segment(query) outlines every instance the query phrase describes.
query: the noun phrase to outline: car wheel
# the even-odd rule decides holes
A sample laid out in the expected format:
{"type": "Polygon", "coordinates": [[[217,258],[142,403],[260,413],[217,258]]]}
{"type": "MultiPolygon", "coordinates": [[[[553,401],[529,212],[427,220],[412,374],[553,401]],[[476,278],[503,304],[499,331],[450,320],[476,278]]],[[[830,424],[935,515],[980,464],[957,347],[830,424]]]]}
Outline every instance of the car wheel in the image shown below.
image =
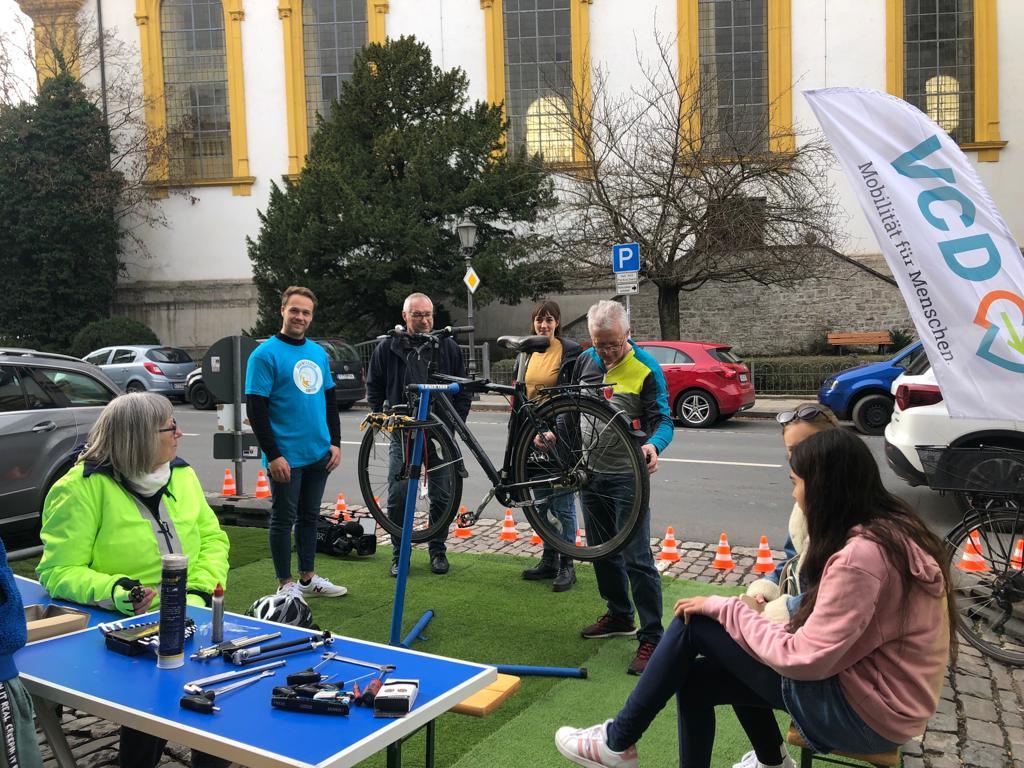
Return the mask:
{"type": "MultiPolygon", "coordinates": [[[[989,459],[970,468],[969,482],[973,483],[975,487],[987,484],[994,488],[1003,489],[1008,486],[1019,486],[1021,478],[1020,460],[1013,458],[1001,459],[989,459]]],[[[1009,503],[999,495],[991,496],[981,493],[966,494],[955,490],[951,494],[955,508],[962,514],[966,514],[972,509],[987,509],[1009,503]]],[[[992,442],[983,443],[994,448],[1005,448],[1017,451],[1024,451],[1024,445],[1013,440],[995,438],[992,442]]],[[[956,448],[973,447],[980,447],[979,442],[960,444],[956,448]]]]}
{"type": "Polygon", "coordinates": [[[338,411],[347,411],[351,409],[354,405],[356,401],[347,401],[343,402],[338,402],[338,411]]]}
{"type": "Polygon", "coordinates": [[[885,428],[891,418],[893,407],[893,398],[887,395],[876,393],[867,395],[858,400],[853,408],[851,417],[856,429],[863,434],[876,436],[884,434],[885,428]]]}
{"type": "Polygon", "coordinates": [[[190,401],[194,409],[199,410],[212,410],[215,406],[214,398],[207,387],[200,383],[193,386],[189,396],[190,401]]]}
{"type": "Polygon", "coordinates": [[[145,386],[141,382],[135,381],[131,381],[126,385],[125,390],[128,393],[136,393],[145,392],[146,390],[145,386]]]}
{"type": "Polygon", "coordinates": [[[684,427],[701,428],[711,425],[717,420],[719,412],[717,404],[713,396],[703,390],[689,390],[680,395],[676,403],[676,410],[677,418],[684,427]]]}

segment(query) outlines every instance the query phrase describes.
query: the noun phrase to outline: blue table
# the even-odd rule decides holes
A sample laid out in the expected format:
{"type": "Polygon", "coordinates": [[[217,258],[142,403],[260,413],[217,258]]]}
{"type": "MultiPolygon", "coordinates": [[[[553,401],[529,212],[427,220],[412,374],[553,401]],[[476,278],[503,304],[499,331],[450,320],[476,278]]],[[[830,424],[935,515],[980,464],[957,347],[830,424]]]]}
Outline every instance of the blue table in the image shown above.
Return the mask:
{"type": "MultiPolygon", "coordinates": [[[[429,765],[433,757],[433,720],[461,701],[496,680],[495,668],[335,635],[330,651],[375,664],[396,664],[392,678],[417,678],[421,685],[413,711],[400,719],[375,719],[369,709],[354,707],[349,716],[314,715],[273,709],[270,705],[271,688],[284,684],[287,674],[317,664],[323,649],[286,657],[287,664],[271,677],[218,698],[219,712],[206,716],[179,708],[184,683],[237,668],[218,659],[206,662],[188,661],[177,670],[158,670],[152,656],[129,657],[108,651],[96,624],[118,618],[106,612],[85,608],[90,614],[89,629],[29,644],[15,655],[20,675],[29,692],[43,703],[40,722],[49,737],[57,738],[44,721],[45,714],[54,715],[45,701],[70,706],[130,727],[249,766],[350,766],[381,750],[389,749],[389,765],[400,764],[400,741],[426,726],[429,765]]],[[[274,642],[310,635],[310,631],[228,613],[225,618],[225,639],[280,630],[281,634],[274,642]]],[[[199,630],[187,646],[188,654],[210,643],[210,610],[188,607],[199,630]]],[[[319,671],[347,680],[368,673],[366,668],[329,660],[319,671]]],[[[51,602],[36,582],[17,579],[25,604],[51,602]]],[[[69,750],[64,758],[55,747],[60,764],[74,766],[69,750]]]]}

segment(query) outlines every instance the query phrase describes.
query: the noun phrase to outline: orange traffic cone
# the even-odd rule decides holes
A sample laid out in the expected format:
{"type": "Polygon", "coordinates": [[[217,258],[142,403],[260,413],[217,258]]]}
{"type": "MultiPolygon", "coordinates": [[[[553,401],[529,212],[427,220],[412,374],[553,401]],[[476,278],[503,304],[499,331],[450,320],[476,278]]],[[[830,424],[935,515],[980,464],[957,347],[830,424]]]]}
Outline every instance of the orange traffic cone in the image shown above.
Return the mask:
{"type": "Polygon", "coordinates": [[[766,535],[762,535],[760,541],[755,564],[753,568],[755,572],[764,574],[774,572],[775,566],[766,535]]]}
{"type": "Polygon", "coordinates": [[[499,534],[499,540],[509,541],[513,541],[517,540],[519,536],[516,529],[511,509],[507,508],[501,530],[499,534]]]}
{"type": "Polygon", "coordinates": [[[255,498],[270,498],[272,494],[267,477],[263,470],[258,470],[255,494],[255,498]]]}
{"type": "MultiPolygon", "coordinates": [[[[454,535],[458,538],[470,538],[473,534],[472,530],[468,527],[463,527],[460,522],[458,522],[454,535]]],[[[466,513],[466,509],[464,505],[461,505],[459,511],[459,515],[456,520],[461,521],[461,516],[466,513]]]]}
{"type": "Polygon", "coordinates": [[[731,553],[731,549],[724,531],[720,536],[720,540],[716,550],[716,554],[712,564],[713,568],[725,570],[733,569],[735,566],[731,553]]]}
{"type": "Polygon", "coordinates": [[[583,547],[583,538],[582,529],[577,529],[575,541],[575,546],[579,547],[583,547]]]}
{"type": "Polygon", "coordinates": [[[536,532],[531,529],[531,533],[530,544],[534,546],[541,545],[543,541],[540,536],[536,532]]]}
{"type": "Polygon", "coordinates": [[[983,557],[980,536],[977,529],[971,531],[969,540],[965,546],[961,561],[955,566],[961,570],[971,572],[986,572],[990,570],[983,557]]]}
{"type": "Polygon", "coordinates": [[[1024,570],[1024,538],[1022,538],[1017,540],[1011,558],[1011,567],[1015,568],[1018,570],[1024,570]]]}
{"type": "Polygon", "coordinates": [[[674,533],[673,527],[669,526],[666,531],[665,537],[663,541],[661,551],[658,557],[659,560],[674,562],[680,561],[680,555],[674,533]]]}
{"type": "Polygon", "coordinates": [[[347,504],[345,498],[344,493],[340,492],[337,498],[335,507],[334,518],[343,521],[349,521],[351,518],[348,512],[347,504]]]}
{"type": "Polygon", "coordinates": [[[237,492],[236,485],[230,469],[225,469],[223,482],[221,496],[236,496],[237,492]]]}

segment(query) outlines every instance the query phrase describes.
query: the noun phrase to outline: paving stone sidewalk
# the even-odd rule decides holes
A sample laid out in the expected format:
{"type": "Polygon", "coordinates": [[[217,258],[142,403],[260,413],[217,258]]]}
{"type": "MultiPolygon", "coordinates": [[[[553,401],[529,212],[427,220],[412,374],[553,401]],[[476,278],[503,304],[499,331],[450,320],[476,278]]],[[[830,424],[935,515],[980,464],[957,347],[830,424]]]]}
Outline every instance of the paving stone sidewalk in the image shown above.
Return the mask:
{"type": "MultiPolygon", "coordinates": [[[[937,713],[933,716],[924,735],[903,745],[903,768],[1024,768],[1024,668],[1011,668],[990,660],[972,647],[961,642],[958,664],[947,673],[937,713]]],[[[759,576],[752,571],[757,549],[734,547],[732,552],[736,567],[729,572],[712,568],[716,544],[679,540],[680,561],[672,563],[658,560],[658,567],[665,576],[716,584],[739,585],[748,583],[759,576]]],[[[117,765],[117,725],[79,712],[65,710],[62,724],[80,768],[111,768],[117,765]]],[[[451,551],[484,554],[498,553],[528,557],[539,557],[540,546],[529,544],[530,532],[527,523],[516,524],[521,538],[514,542],[498,540],[499,521],[482,519],[473,527],[474,535],[466,540],[449,536],[448,545],[451,551]]],[[[170,743],[160,765],[184,768],[189,765],[187,749],[170,743]]],[[[56,763],[43,743],[44,768],[55,768],[56,763]]],[[[660,551],[661,539],[650,540],[655,553],[660,551]]],[[[382,547],[389,543],[387,536],[379,537],[382,547]]],[[[458,579],[458,572],[455,568],[447,578],[458,579]]],[[[776,559],[783,557],[782,551],[772,551],[776,559]]],[[[584,562],[576,567],[589,568],[584,562]]],[[[565,596],[571,600],[572,589],[565,596]]]]}

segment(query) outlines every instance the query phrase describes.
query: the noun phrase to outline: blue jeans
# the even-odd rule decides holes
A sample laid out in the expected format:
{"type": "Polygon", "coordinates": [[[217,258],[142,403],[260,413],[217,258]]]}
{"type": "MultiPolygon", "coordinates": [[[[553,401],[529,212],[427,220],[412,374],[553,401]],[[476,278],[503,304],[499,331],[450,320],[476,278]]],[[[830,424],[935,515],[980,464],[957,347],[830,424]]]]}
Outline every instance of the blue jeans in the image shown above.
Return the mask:
{"type": "MultiPolygon", "coordinates": [[[[663,633],[661,579],[650,548],[650,510],[646,508],[641,511],[641,519],[634,534],[624,548],[614,555],[594,561],[594,570],[600,594],[606,602],[608,615],[632,621],[635,607],[639,618],[638,640],[657,644],[663,633]]],[[[632,475],[594,473],[589,484],[580,494],[588,544],[599,544],[620,529],[624,518],[633,501],[632,475]]]]}
{"type": "Polygon", "coordinates": [[[884,738],[868,726],[849,704],[842,690],[837,675],[827,679],[818,681],[799,681],[786,678],[782,679],[782,693],[787,709],[793,717],[794,724],[808,745],[816,752],[825,753],[836,750],[866,754],[882,753],[895,749],[898,745],[884,738]]]}
{"type": "MultiPolygon", "coordinates": [[[[562,538],[568,542],[574,542],[577,527],[575,507],[574,494],[563,492],[556,493],[552,488],[536,488],[533,495],[537,501],[550,499],[549,505],[556,518],[560,521],[562,538]]],[[[559,553],[545,541],[543,545],[543,556],[551,558],[559,553]]],[[[538,512],[547,512],[546,506],[538,505],[538,512]]]]}
{"type": "MultiPolygon", "coordinates": [[[[404,518],[408,480],[395,481],[395,477],[405,469],[405,452],[404,448],[405,436],[416,434],[408,431],[397,431],[389,447],[389,481],[387,512],[390,519],[401,525],[404,518]]],[[[441,470],[430,471],[431,462],[445,458],[438,457],[436,448],[427,440],[423,472],[428,473],[429,519],[433,523],[447,511],[452,492],[452,473],[457,470],[453,463],[441,470]]],[[[440,530],[428,543],[430,557],[446,553],[447,530],[440,530]]],[[[393,556],[396,560],[399,555],[400,538],[392,535],[393,556]]]]}
{"type": "Polygon", "coordinates": [[[322,499],[328,475],[327,466],[331,456],[329,451],[323,458],[312,464],[301,467],[290,467],[290,482],[278,482],[271,480],[272,500],[269,535],[270,550],[277,578],[284,579],[291,577],[292,526],[295,525],[295,545],[300,573],[314,572],[315,563],[316,533],[322,499]]]}

